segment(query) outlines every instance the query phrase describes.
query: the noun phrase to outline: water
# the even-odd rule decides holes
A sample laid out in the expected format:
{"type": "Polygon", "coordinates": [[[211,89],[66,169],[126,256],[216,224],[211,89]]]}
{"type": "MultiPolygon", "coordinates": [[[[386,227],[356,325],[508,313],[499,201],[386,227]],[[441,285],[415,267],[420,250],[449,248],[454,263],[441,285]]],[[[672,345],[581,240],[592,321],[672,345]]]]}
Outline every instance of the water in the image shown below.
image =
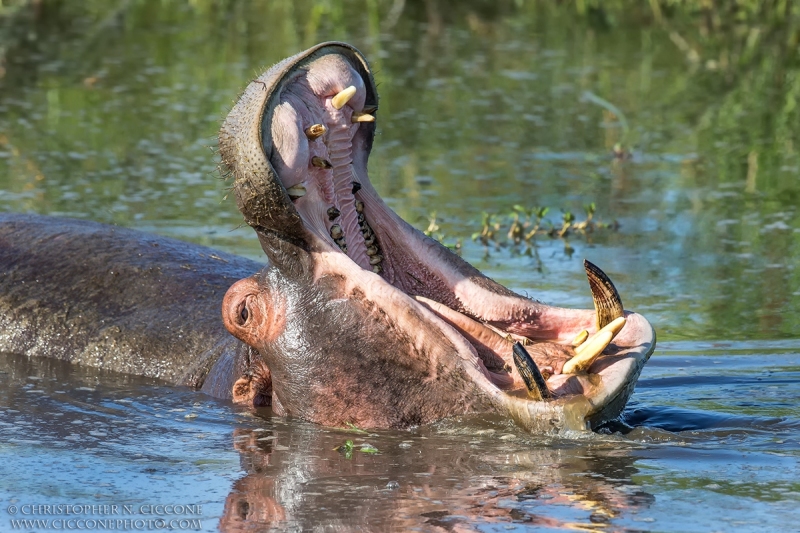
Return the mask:
{"type": "Polygon", "coordinates": [[[143,379],[10,355],[0,357],[0,529],[11,529],[11,518],[65,518],[21,515],[24,504],[127,505],[126,514],[77,514],[84,519],[179,520],[174,527],[207,530],[522,530],[796,531],[800,438],[800,279],[794,270],[800,225],[797,207],[800,76],[794,47],[766,25],[751,48],[746,30],[707,32],[690,16],[661,25],[640,8],[581,14],[571,5],[529,2],[222,2],[48,2],[0,10],[0,210],[66,215],[135,227],[258,258],[261,252],[215,172],[215,132],[239,90],[262,68],[323,39],[352,41],[372,62],[381,93],[379,128],[369,170],[377,189],[404,218],[425,229],[434,210],[444,242],[462,241],[462,256],[505,285],[557,305],[591,306],[580,259],[587,257],[614,278],[626,306],[650,318],[660,338],[620,424],[593,435],[546,438],[527,435],[499,418],[469,417],[409,431],[347,432],[248,412],[190,391],[143,379]],[[621,227],[563,240],[539,236],[529,255],[522,246],[484,247],[471,240],[484,210],[505,217],[514,205],[551,207],[547,218],[558,227],[563,209],[583,218],[583,205],[596,203],[596,217],[621,227]],[[157,505],[182,505],[181,514],[154,514],[157,505]],[[349,439],[355,443],[351,458],[333,449],[349,439]],[[611,156],[616,142],[633,154],[628,160],[611,156]],[[597,103],[597,97],[624,112],[624,121],[597,103]],[[378,448],[377,455],[360,452],[363,442],[378,448]]]}

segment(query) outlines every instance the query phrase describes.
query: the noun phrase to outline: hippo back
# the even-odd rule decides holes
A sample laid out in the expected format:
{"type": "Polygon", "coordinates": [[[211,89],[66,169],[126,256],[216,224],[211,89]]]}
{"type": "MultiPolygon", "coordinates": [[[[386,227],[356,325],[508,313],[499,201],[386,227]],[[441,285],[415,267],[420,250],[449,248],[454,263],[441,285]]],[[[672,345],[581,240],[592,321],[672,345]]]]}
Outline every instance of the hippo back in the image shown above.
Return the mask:
{"type": "Polygon", "coordinates": [[[239,376],[215,374],[234,374],[248,349],[228,334],[220,319],[221,300],[230,285],[262,268],[259,263],[204,247],[128,229],[84,221],[32,215],[0,214],[0,351],[35,356],[45,356],[116,371],[158,378],[177,384],[200,387],[210,372],[213,378],[210,393],[223,398],[230,395],[230,384],[239,376]]]}

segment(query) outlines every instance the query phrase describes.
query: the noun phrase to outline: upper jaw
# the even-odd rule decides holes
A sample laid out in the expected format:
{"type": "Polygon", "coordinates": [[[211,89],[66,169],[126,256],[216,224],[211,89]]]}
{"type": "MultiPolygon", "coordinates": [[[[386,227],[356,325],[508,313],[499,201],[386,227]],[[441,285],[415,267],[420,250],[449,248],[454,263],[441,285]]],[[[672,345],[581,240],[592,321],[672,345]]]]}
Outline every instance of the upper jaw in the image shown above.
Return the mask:
{"type": "MultiPolygon", "coordinates": [[[[374,134],[374,121],[362,121],[363,112],[377,109],[377,92],[367,63],[356,49],[343,43],[324,43],[279,63],[249,85],[219,131],[222,163],[234,174],[237,203],[247,223],[255,229],[272,264],[285,273],[306,278],[311,282],[330,276],[340,276],[344,295],[357,289],[370,300],[384,303],[389,319],[404,325],[404,309],[411,308],[440,330],[453,345],[467,373],[496,404],[524,426],[536,431],[552,427],[583,429],[617,415],[629,397],[638,374],[655,346],[655,333],[640,315],[627,314],[627,323],[615,341],[614,353],[602,356],[577,378],[550,378],[553,386],[562,396],[554,401],[537,401],[505,394],[479,359],[474,345],[440,313],[417,300],[437,301],[467,320],[474,320],[514,337],[563,345],[583,329],[595,333],[595,312],[554,308],[523,298],[496,284],[443,247],[412,228],[383,203],[367,179],[367,160],[374,134]],[[341,106],[336,100],[343,91],[352,93],[341,106]],[[326,76],[328,67],[338,72],[339,76],[326,76]],[[316,98],[319,106],[303,105],[316,98]],[[373,247],[369,235],[377,241],[373,247]]],[[[515,382],[519,385],[519,375],[512,371],[515,382]]],[[[402,326],[413,330],[413,324],[402,326]]]]}

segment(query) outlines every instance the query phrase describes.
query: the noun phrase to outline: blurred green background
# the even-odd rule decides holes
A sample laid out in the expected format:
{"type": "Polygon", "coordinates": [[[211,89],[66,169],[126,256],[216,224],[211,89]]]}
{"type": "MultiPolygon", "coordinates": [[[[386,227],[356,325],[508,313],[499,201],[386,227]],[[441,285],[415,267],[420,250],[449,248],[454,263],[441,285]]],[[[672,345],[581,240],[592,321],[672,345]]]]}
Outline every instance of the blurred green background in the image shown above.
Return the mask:
{"type": "Polygon", "coordinates": [[[446,240],[463,239],[462,255],[500,282],[553,304],[590,306],[580,259],[587,256],[615,279],[627,307],[644,313],[655,325],[661,339],[735,340],[796,338],[800,329],[800,274],[795,267],[800,231],[797,205],[800,194],[800,6],[790,1],[567,0],[560,2],[516,0],[441,1],[385,0],[305,1],[164,0],[2,1],[0,6],[0,210],[65,215],[140,228],[260,258],[257,241],[241,219],[216,169],[216,130],[241,89],[266,67],[319,41],[344,40],[360,48],[374,66],[381,96],[377,136],[370,164],[371,179],[390,205],[412,224],[425,229],[434,210],[446,240]],[[468,237],[480,228],[481,212],[508,213],[513,205],[548,206],[555,225],[564,209],[579,214],[589,202],[596,202],[598,219],[619,222],[621,228],[563,241],[540,237],[530,256],[512,247],[486,249],[468,237]],[[615,144],[632,157],[613,157],[615,144]]]}

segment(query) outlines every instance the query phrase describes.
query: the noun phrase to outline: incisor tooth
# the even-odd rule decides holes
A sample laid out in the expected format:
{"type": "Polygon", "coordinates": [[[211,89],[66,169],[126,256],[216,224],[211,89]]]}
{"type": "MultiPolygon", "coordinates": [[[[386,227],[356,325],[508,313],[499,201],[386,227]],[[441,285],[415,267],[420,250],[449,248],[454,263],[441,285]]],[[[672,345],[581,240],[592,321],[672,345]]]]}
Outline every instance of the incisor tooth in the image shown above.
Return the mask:
{"type": "Polygon", "coordinates": [[[318,156],[313,156],[311,162],[314,167],[325,169],[329,169],[332,168],[332,164],[328,161],[318,156]]]}
{"type": "Polygon", "coordinates": [[[580,371],[586,371],[596,359],[611,342],[625,325],[626,321],[625,317],[619,317],[593,335],[584,343],[575,349],[576,355],[565,364],[562,370],[562,374],[571,374],[580,371]]]}
{"type": "Polygon", "coordinates": [[[577,334],[575,338],[572,342],[572,346],[574,347],[578,347],[579,346],[585,342],[589,335],[588,330],[584,330],[577,334]]]}
{"type": "Polygon", "coordinates": [[[320,137],[326,133],[327,129],[324,125],[320,124],[314,124],[304,130],[306,135],[309,140],[314,140],[320,137]]]}
{"type": "Polygon", "coordinates": [[[306,193],[306,188],[301,185],[296,185],[287,189],[287,193],[289,194],[290,198],[295,199],[304,196],[306,193]]]}
{"type": "Polygon", "coordinates": [[[354,86],[349,86],[334,96],[331,101],[332,106],[336,109],[340,109],[355,95],[357,90],[354,86]]]}
{"type": "Polygon", "coordinates": [[[373,115],[365,113],[354,113],[351,117],[351,123],[371,122],[375,122],[375,118],[373,115]]]}

